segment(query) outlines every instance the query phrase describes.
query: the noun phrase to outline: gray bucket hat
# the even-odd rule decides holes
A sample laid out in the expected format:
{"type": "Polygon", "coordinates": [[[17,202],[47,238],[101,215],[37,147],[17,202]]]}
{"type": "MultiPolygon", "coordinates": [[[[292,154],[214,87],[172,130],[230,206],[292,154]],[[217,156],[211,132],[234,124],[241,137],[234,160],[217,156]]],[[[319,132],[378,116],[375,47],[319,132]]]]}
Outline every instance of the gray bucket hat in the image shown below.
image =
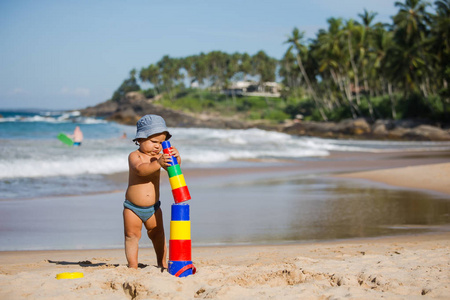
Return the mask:
{"type": "Polygon", "coordinates": [[[161,116],[149,114],[141,118],[137,123],[137,130],[135,138],[132,140],[135,141],[141,138],[145,139],[152,135],[165,132],[167,133],[166,140],[170,139],[172,135],[169,132],[164,120],[161,116]]]}

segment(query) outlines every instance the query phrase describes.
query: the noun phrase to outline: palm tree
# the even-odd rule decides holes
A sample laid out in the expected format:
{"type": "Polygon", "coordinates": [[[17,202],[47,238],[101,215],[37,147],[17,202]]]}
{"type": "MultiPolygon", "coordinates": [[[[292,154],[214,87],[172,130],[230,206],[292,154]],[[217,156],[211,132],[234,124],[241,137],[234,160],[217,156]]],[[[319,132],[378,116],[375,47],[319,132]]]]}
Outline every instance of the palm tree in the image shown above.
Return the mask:
{"type": "Polygon", "coordinates": [[[206,60],[207,72],[208,80],[212,83],[212,87],[219,91],[222,86],[224,81],[224,74],[226,67],[226,59],[221,51],[213,51],[208,53],[207,53],[205,58],[206,60]]]}
{"type": "Polygon", "coordinates": [[[429,3],[422,0],[405,0],[405,3],[395,2],[395,6],[399,8],[399,12],[393,18],[394,24],[396,27],[396,40],[410,45],[422,41],[424,32],[427,30],[426,25],[426,21],[429,20],[429,15],[426,11],[427,6],[429,6],[429,3]]]}
{"type": "MultiPolygon", "coordinates": [[[[349,62],[349,55],[345,55],[346,41],[341,38],[343,35],[343,20],[340,18],[331,18],[327,20],[329,25],[328,30],[320,30],[316,40],[317,41],[313,43],[315,50],[312,54],[317,58],[319,65],[319,72],[329,71],[330,72],[332,80],[341,93],[342,98],[346,100],[353,118],[356,119],[358,114],[360,114],[359,108],[355,104],[353,101],[353,97],[350,86],[350,80],[348,68],[349,62]]],[[[328,77],[325,75],[321,77],[328,77]]]]}
{"type": "Polygon", "coordinates": [[[376,12],[371,12],[373,11],[368,12],[365,8],[364,11],[362,14],[358,14],[362,21],[362,25],[367,29],[371,28],[372,21],[374,20],[377,14],[376,12]]]}
{"type": "Polygon", "coordinates": [[[362,21],[361,25],[364,29],[364,38],[362,41],[362,48],[364,52],[360,60],[363,76],[364,85],[364,89],[366,94],[366,98],[369,106],[369,111],[373,121],[374,115],[372,101],[371,103],[372,90],[369,83],[368,70],[373,65],[373,61],[371,61],[371,57],[370,53],[374,50],[372,46],[373,42],[373,38],[374,30],[372,23],[378,13],[369,12],[365,9],[363,14],[358,14],[362,21]]]}
{"type": "MultiPolygon", "coordinates": [[[[207,77],[207,68],[206,55],[202,52],[198,55],[192,56],[192,58],[189,65],[189,69],[190,69],[189,73],[192,78],[191,83],[195,82],[196,81],[198,83],[199,87],[203,86],[207,77]]],[[[203,102],[203,94],[202,92],[199,88],[197,91],[200,98],[200,101],[203,102]]]]}
{"type": "Polygon", "coordinates": [[[161,83],[160,79],[160,75],[159,68],[153,64],[151,64],[146,68],[142,68],[140,72],[140,77],[141,81],[146,82],[152,83],[158,95],[160,92],[160,83],[161,83]]]}
{"type": "Polygon", "coordinates": [[[396,101],[393,92],[393,79],[398,78],[394,76],[389,76],[389,70],[393,70],[392,64],[396,65],[398,63],[388,54],[392,52],[393,46],[393,32],[387,31],[381,27],[377,27],[373,33],[372,44],[374,51],[370,53],[372,63],[372,76],[374,79],[375,85],[379,84],[379,89],[387,91],[391,104],[391,115],[394,120],[397,116],[396,109],[396,101]]]}
{"type": "Polygon", "coordinates": [[[450,104],[450,92],[449,88],[450,76],[450,0],[441,0],[433,2],[436,6],[436,15],[433,16],[434,24],[431,29],[431,37],[430,41],[431,45],[430,49],[432,53],[435,53],[434,60],[434,69],[436,70],[437,84],[442,105],[443,106],[444,118],[448,120],[447,104],[450,104]]]}
{"type": "Polygon", "coordinates": [[[296,64],[296,59],[292,52],[288,50],[284,55],[280,62],[280,66],[279,75],[284,78],[283,83],[288,88],[290,93],[294,95],[295,98],[300,98],[299,91],[301,80],[300,68],[296,64]]]}
{"type": "Polygon", "coordinates": [[[111,100],[117,102],[121,100],[128,92],[138,91],[141,89],[137,82],[135,75],[136,75],[136,70],[132,69],[129,74],[131,74],[129,78],[124,80],[120,87],[114,92],[112,97],[111,100]]]}
{"type": "Polygon", "coordinates": [[[186,72],[189,82],[190,86],[195,80],[194,71],[194,66],[195,56],[187,56],[189,57],[182,58],[180,61],[180,67],[184,69],[186,72]]]}
{"type": "MultiPolygon", "coordinates": [[[[225,69],[226,75],[226,85],[228,86],[235,74],[239,72],[240,63],[241,55],[237,52],[230,55],[229,54],[227,59],[226,66],[226,71],[225,69]]],[[[236,105],[236,96],[233,90],[232,95],[233,101],[233,105],[236,105]]]]}
{"type": "Polygon", "coordinates": [[[239,71],[243,73],[243,77],[244,81],[246,80],[247,76],[252,74],[252,63],[251,61],[252,59],[250,55],[246,53],[241,54],[241,58],[239,67],[239,71]]]}
{"type": "Polygon", "coordinates": [[[350,19],[346,24],[345,28],[342,32],[346,40],[347,49],[350,63],[352,71],[353,71],[354,87],[356,97],[356,101],[357,105],[361,105],[360,98],[360,90],[358,69],[356,61],[358,59],[358,55],[355,52],[355,48],[357,49],[360,47],[359,42],[360,38],[356,35],[364,35],[360,31],[361,27],[355,24],[354,20],[350,19]]]}
{"type": "Polygon", "coordinates": [[[423,85],[423,81],[428,81],[428,76],[426,68],[426,60],[423,45],[428,30],[427,24],[431,16],[425,11],[429,3],[419,0],[405,0],[405,3],[395,2],[395,6],[399,8],[399,12],[393,17],[394,25],[394,38],[401,52],[399,56],[403,58],[401,63],[408,65],[403,68],[405,81],[404,85],[405,91],[405,96],[414,90],[421,89],[426,99],[428,100],[426,86],[423,85]]]}
{"type": "Polygon", "coordinates": [[[172,94],[173,88],[175,84],[178,80],[183,79],[183,75],[180,73],[181,67],[181,60],[179,59],[170,58],[167,54],[161,60],[157,62],[157,66],[159,69],[161,77],[161,80],[169,96],[169,98],[173,100],[173,96],[172,94]]]}
{"type": "Polygon", "coordinates": [[[290,45],[287,51],[290,51],[295,48],[297,51],[296,56],[297,62],[300,68],[301,72],[306,84],[307,84],[307,88],[315,103],[323,120],[328,120],[321,106],[313,87],[307,73],[306,72],[302,60],[302,56],[301,58],[302,53],[307,51],[307,49],[302,43],[304,36],[304,32],[300,32],[297,28],[293,28],[292,36],[288,37],[287,41],[284,42],[290,45]]]}
{"type": "Polygon", "coordinates": [[[207,77],[207,66],[206,55],[202,52],[197,56],[196,56],[194,61],[193,64],[193,74],[195,78],[195,80],[200,84],[198,85],[202,86],[207,77]]]}
{"type": "Polygon", "coordinates": [[[252,58],[254,69],[255,74],[261,75],[260,76],[260,83],[270,81],[274,81],[276,76],[275,72],[276,68],[277,62],[276,60],[270,57],[263,51],[258,51],[252,58]]]}

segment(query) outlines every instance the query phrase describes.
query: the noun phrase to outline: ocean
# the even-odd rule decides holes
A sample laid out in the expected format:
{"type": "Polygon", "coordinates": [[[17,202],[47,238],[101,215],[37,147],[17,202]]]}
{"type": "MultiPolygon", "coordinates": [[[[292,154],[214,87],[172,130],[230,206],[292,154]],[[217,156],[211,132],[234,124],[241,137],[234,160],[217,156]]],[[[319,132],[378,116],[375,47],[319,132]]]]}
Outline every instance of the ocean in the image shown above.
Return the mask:
{"type": "MultiPolygon", "coordinates": [[[[330,178],[334,165],[339,164],[338,170],[362,170],[357,162],[376,164],[372,157],[384,152],[401,160],[406,153],[423,161],[425,151],[450,150],[450,142],[404,142],[337,140],[295,136],[257,129],[235,130],[196,128],[168,128],[173,136],[170,142],[181,151],[183,173],[190,173],[186,180],[193,198],[189,202],[191,208],[192,238],[194,246],[212,245],[294,243],[315,240],[329,240],[360,237],[371,237],[431,231],[450,224],[450,208],[448,196],[380,185],[375,183],[330,178]]],[[[82,117],[79,112],[29,111],[0,111],[0,214],[0,251],[115,248],[123,248],[123,222],[122,217],[128,154],[138,148],[132,141],[135,134],[135,126],[126,126],[100,119],[82,117]],[[85,135],[81,147],[66,146],[56,138],[59,133],[71,133],[78,125],[85,135]]],[[[169,232],[170,211],[173,200],[167,178],[162,175],[161,199],[165,231],[169,232]]],[[[152,247],[149,239],[141,238],[140,247],[152,247]]]]}
{"type": "MultiPolygon", "coordinates": [[[[127,159],[128,154],[138,148],[132,141],[135,134],[135,126],[126,126],[100,119],[84,117],[77,111],[72,112],[37,110],[18,110],[12,111],[0,110],[0,187],[0,199],[28,199],[51,196],[79,195],[106,192],[126,189],[125,184],[111,181],[107,175],[128,171],[127,159]],[[85,136],[81,147],[70,147],[60,142],[56,136],[61,133],[71,134],[76,126],[80,126],[85,136]]],[[[178,148],[183,158],[183,168],[221,168],[279,163],[291,160],[317,160],[328,156],[331,151],[349,151],[372,152],[395,151],[450,150],[450,142],[406,142],[338,140],[293,136],[277,132],[273,132],[256,129],[238,130],[195,128],[170,128],[172,145],[178,148]]]]}

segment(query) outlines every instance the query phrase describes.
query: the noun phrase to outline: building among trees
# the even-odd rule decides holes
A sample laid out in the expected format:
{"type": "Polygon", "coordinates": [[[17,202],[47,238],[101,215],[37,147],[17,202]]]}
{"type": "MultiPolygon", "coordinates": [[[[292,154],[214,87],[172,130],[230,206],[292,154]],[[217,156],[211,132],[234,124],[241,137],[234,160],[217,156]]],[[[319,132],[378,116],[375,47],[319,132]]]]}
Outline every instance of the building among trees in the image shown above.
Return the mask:
{"type": "Polygon", "coordinates": [[[281,94],[280,93],[282,87],[279,83],[275,82],[263,82],[261,83],[253,81],[248,80],[244,81],[240,81],[234,82],[228,87],[223,89],[221,92],[228,96],[251,96],[272,97],[279,98],[281,94]]]}

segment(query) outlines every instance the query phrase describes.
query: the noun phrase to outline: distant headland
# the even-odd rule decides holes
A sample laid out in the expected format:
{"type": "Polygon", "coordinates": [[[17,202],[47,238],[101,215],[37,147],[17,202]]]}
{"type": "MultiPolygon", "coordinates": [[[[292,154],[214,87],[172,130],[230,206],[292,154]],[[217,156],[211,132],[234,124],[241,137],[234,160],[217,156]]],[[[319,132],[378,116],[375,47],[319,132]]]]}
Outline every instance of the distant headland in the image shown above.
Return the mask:
{"type": "Polygon", "coordinates": [[[339,122],[324,122],[296,120],[289,120],[277,123],[266,120],[246,120],[239,116],[226,116],[216,113],[200,113],[186,112],[166,107],[160,104],[158,100],[153,98],[148,99],[140,92],[129,92],[119,101],[110,100],[81,110],[81,114],[85,116],[99,117],[122,124],[135,125],[138,119],[145,114],[157,114],[164,117],[169,127],[199,127],[233,129],[240,129],[257,128],[282,132],[294,135],[305,136],[314,136],[326,138],[348,138],[361,139],[394,140],[441,141],[450,141],[450,130],[440,128],[425,120],[378,120],[372,123],[363,118],[353,119],[345,119],[339,122]]]}

